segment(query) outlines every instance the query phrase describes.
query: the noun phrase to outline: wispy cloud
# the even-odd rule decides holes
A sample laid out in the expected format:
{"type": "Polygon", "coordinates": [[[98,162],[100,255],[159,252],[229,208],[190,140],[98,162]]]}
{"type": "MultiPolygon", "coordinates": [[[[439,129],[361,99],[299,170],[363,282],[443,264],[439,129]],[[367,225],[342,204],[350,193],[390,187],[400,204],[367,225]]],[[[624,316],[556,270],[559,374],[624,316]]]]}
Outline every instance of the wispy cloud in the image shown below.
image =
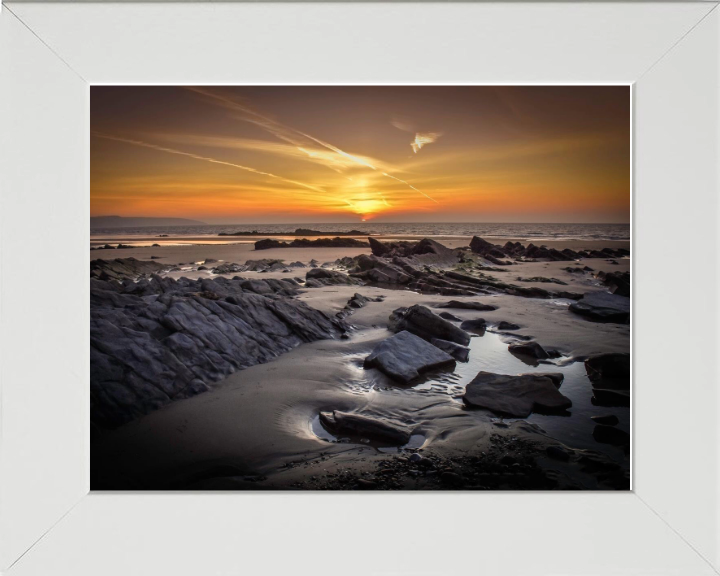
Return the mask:
{"type": "Polygon", "coordinates": [[[188,87],[188,89],[207,98],[217,104],[239,113],[238,119],[254,124],[264,129],[279,139],[295,146],[302,151],[308,153],[306,144],[308,140],[358,165],[380,172],[384,176],[399,181],[425,197],[437,202],[428,195],[407,182],[395,177],[365,157],[351,154],[327,142],[281,123],[257,111],[244,102],[230,98],[216,91],[200,87],[188,87]]]}
{"type": "Polygon", "coordinates": [[[312,185],[283,177],[278,175],[235,163],[225,161],[210,157],[195,154],[138,140],[105,134],[98,132],[92,132],[96,137],[129,144],[136,146],[143,147],[159,151],[189,157],[198,160],[231,167],[256,174],[276,179],[318,192],[325,193],[322,189],[312,185]]]}
{"type": "Polygon", "coordinates": [[[416,155],[423,147],[435,142],[442,136],[442,133],[436,132],[418,132],[414,124],[405,120],[393,119],[391,125],[404,132],[410,133],[415,135],[414,140],[409,143],[416,155]]]}
{"type": "Polygon", "coordinates": [[[439,133],[416,133],[415,140],[410,144],[415,154],[416,153],[425,146],[429,144],[433,143],[443,134],[439,133]]]}

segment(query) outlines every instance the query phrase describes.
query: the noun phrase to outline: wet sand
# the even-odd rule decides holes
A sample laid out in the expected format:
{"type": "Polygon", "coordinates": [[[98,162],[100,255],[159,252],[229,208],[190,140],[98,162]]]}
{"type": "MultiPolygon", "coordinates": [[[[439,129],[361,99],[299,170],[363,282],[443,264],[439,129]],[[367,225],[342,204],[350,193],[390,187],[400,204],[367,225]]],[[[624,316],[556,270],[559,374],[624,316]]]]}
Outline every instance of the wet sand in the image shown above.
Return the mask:
{"type": "MultiPolygon", "coordinates": [[[[469,458],[487,458],[494,462],[511,452],[519,460],[517,468],[497,464],[499,472],[483,481],[487,488],[502,488],[502,474],[538,474],[557,488],[607,489],[575,462],[559,462],[546,457],[546,446],[563,446],[576,455],[597,453],[629,471],[629,456],[617,447],[593,441],[591,414],[616,413],[621,421],[619,428],[629,433],[630,409],[591,406],[592,387],[579,360],[603,352],[629,352],[630,326],[592,323],[567,312],[567,300],[545,300],[498,295],[467,298],[497,305],[496,311],[450,310],[463,320],[483,317],[489,323],[505,320],[522,326],[516,333],[531,336],[544,347],[557,349],[563,356],[555,362],[567,377],[560,392],[576,396],[568,416],[531,415],[528,419],[501,419],[488,411],[467,409],[460,398],[465,386],[479,370],[509,373],[556,370],[552,365],[526,366],[506,351],[512,337],[489,332],[473,339],[470,365],[458,365],[453,373],[435,372],[413,386],[398,386],[376,370],[363,370],[362,360],[376,344],[391,335],[387,328],[389,314],[398,307],[420,304],[433,308],[451,297],[363,286],[331,286],[303,290],[298,299],[332,315],[340,311],[355,292],[369,297],[384,296],[384,302],[371,302],[346,319],[354,328],[350,340],[326,340],[302,345],[268,363],[247,368],[212,386],[211,392],[175,402],[115,430],[94,430],[92,445],[92,489],[312,489],[357,487],[358,478],[378,483],[378,474],[398,467],[402,470],[386,473],[404,488],[449,488],[428,473],[412,474],[405,457],[419,450],[424,457],[437,459],[437,468],[464,470],[469,458]],[[318,413],[327,410],[359,411],[370,416],[404,422],[413,428],[413,440],[406,450],[370,444],[356,438],[335,438],[316,423],[318,413]]],[[[164,264],[185,263],[186,269],[169,275],[193,278],[213,275],[186,264],[211,259],[241,263],[249,259],[280,258],[287,262],[332,261],[341,257],[369,253],[369,249],[294,248],[254,251],[251,244],[146,247],[90,251],[91,259],[129,257],[146,260],[153,254],[164,264]]],[[[567,282],[567,286],[525,282],[521,285],[586,293],[602,287],[592,276],[572,274],[562,270],[573,262],[521,263],[491,274],[499,280],[516,283],[518,277],[548,276],[567,282]]],[[[556,248],[629,248],[628,242],[541,242],[556,248]]],[[[586,259],[581,262],[597,270],[620,272],[629,270],[630,259],[621,259],[616,266],[602,259],[586,259]]],[[[305,276],[306,268],[286,273],[242,272],[248,278],[305,276]]],[[[437,238],[448,247],[467,245],[469,238],[437,238]]]]}

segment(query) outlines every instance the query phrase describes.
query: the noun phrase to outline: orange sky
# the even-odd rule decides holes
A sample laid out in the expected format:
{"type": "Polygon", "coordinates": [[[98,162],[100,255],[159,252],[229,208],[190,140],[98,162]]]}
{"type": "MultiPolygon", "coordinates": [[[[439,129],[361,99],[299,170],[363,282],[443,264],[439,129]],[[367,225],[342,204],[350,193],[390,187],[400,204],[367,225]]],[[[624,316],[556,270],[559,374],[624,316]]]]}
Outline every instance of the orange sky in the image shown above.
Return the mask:
{"type": "Polygon", "coordinates": [[[630,190],[630,102],[627,87],[118,87],[91,87],[91,215],[182,217],[217,223],[349,222],[367,220],[390,222],[629,222],[630,190]]]}

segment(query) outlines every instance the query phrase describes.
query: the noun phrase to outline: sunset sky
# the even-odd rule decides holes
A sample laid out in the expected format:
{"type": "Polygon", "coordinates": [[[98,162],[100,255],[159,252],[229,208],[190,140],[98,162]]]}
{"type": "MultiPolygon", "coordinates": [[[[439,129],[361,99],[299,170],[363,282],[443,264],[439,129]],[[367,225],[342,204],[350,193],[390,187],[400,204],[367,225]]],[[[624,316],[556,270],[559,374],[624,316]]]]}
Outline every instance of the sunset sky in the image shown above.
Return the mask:
{"type": "Polygon", "coordinates": [[[128,87],[97,86],[91,89],[91,215],[186,217],[211,223],[394,222],[630,222],[630,100],[628,87],[128,87]]]}

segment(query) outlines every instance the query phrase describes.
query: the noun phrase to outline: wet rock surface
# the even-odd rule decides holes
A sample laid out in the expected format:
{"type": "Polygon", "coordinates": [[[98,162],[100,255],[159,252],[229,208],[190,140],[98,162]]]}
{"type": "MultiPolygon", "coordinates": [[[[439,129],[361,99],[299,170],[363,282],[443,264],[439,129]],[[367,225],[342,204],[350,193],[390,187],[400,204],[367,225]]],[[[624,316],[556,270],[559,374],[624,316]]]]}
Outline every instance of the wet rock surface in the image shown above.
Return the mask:
{"type": "Polygon", "coordinates": [[[452,356],[415,335],[407,331],[401,331],[377,345],[369,356],[364,359],[364,368],[376,368],[391,378],[401,383],[406,384],[419,377],[421,373],[440,368],[452,368],[456,362],[452,356]]]}
{"type": "Polygon", "coordinates": [[[521,418],[527,417],[534,411],[557,412],[571,407],[572,402],[559,392],[551,377],[529,374],[517,375],[517,376],[480,372],[466,388],[463,400],[469,406],[488,409],[498,414],[521,418]]]}
{"type": "Polygon", "coordinates": [[[630,386],[630,375],[631,368],[630,355],[626,353],[608,353],[591,357],[584,361],[585,366],[588,377],[595,388],[601,388],[623,390],[629,390],[630,386]]]}
{"type": "Polygon", "coordinates": [[[626,297],[602,292],[595,292],[584,295],[580,300],[569,305],[570,311],[591,321],[624,324],[629,324],[630,320],[630,299],[626,297]]]}

